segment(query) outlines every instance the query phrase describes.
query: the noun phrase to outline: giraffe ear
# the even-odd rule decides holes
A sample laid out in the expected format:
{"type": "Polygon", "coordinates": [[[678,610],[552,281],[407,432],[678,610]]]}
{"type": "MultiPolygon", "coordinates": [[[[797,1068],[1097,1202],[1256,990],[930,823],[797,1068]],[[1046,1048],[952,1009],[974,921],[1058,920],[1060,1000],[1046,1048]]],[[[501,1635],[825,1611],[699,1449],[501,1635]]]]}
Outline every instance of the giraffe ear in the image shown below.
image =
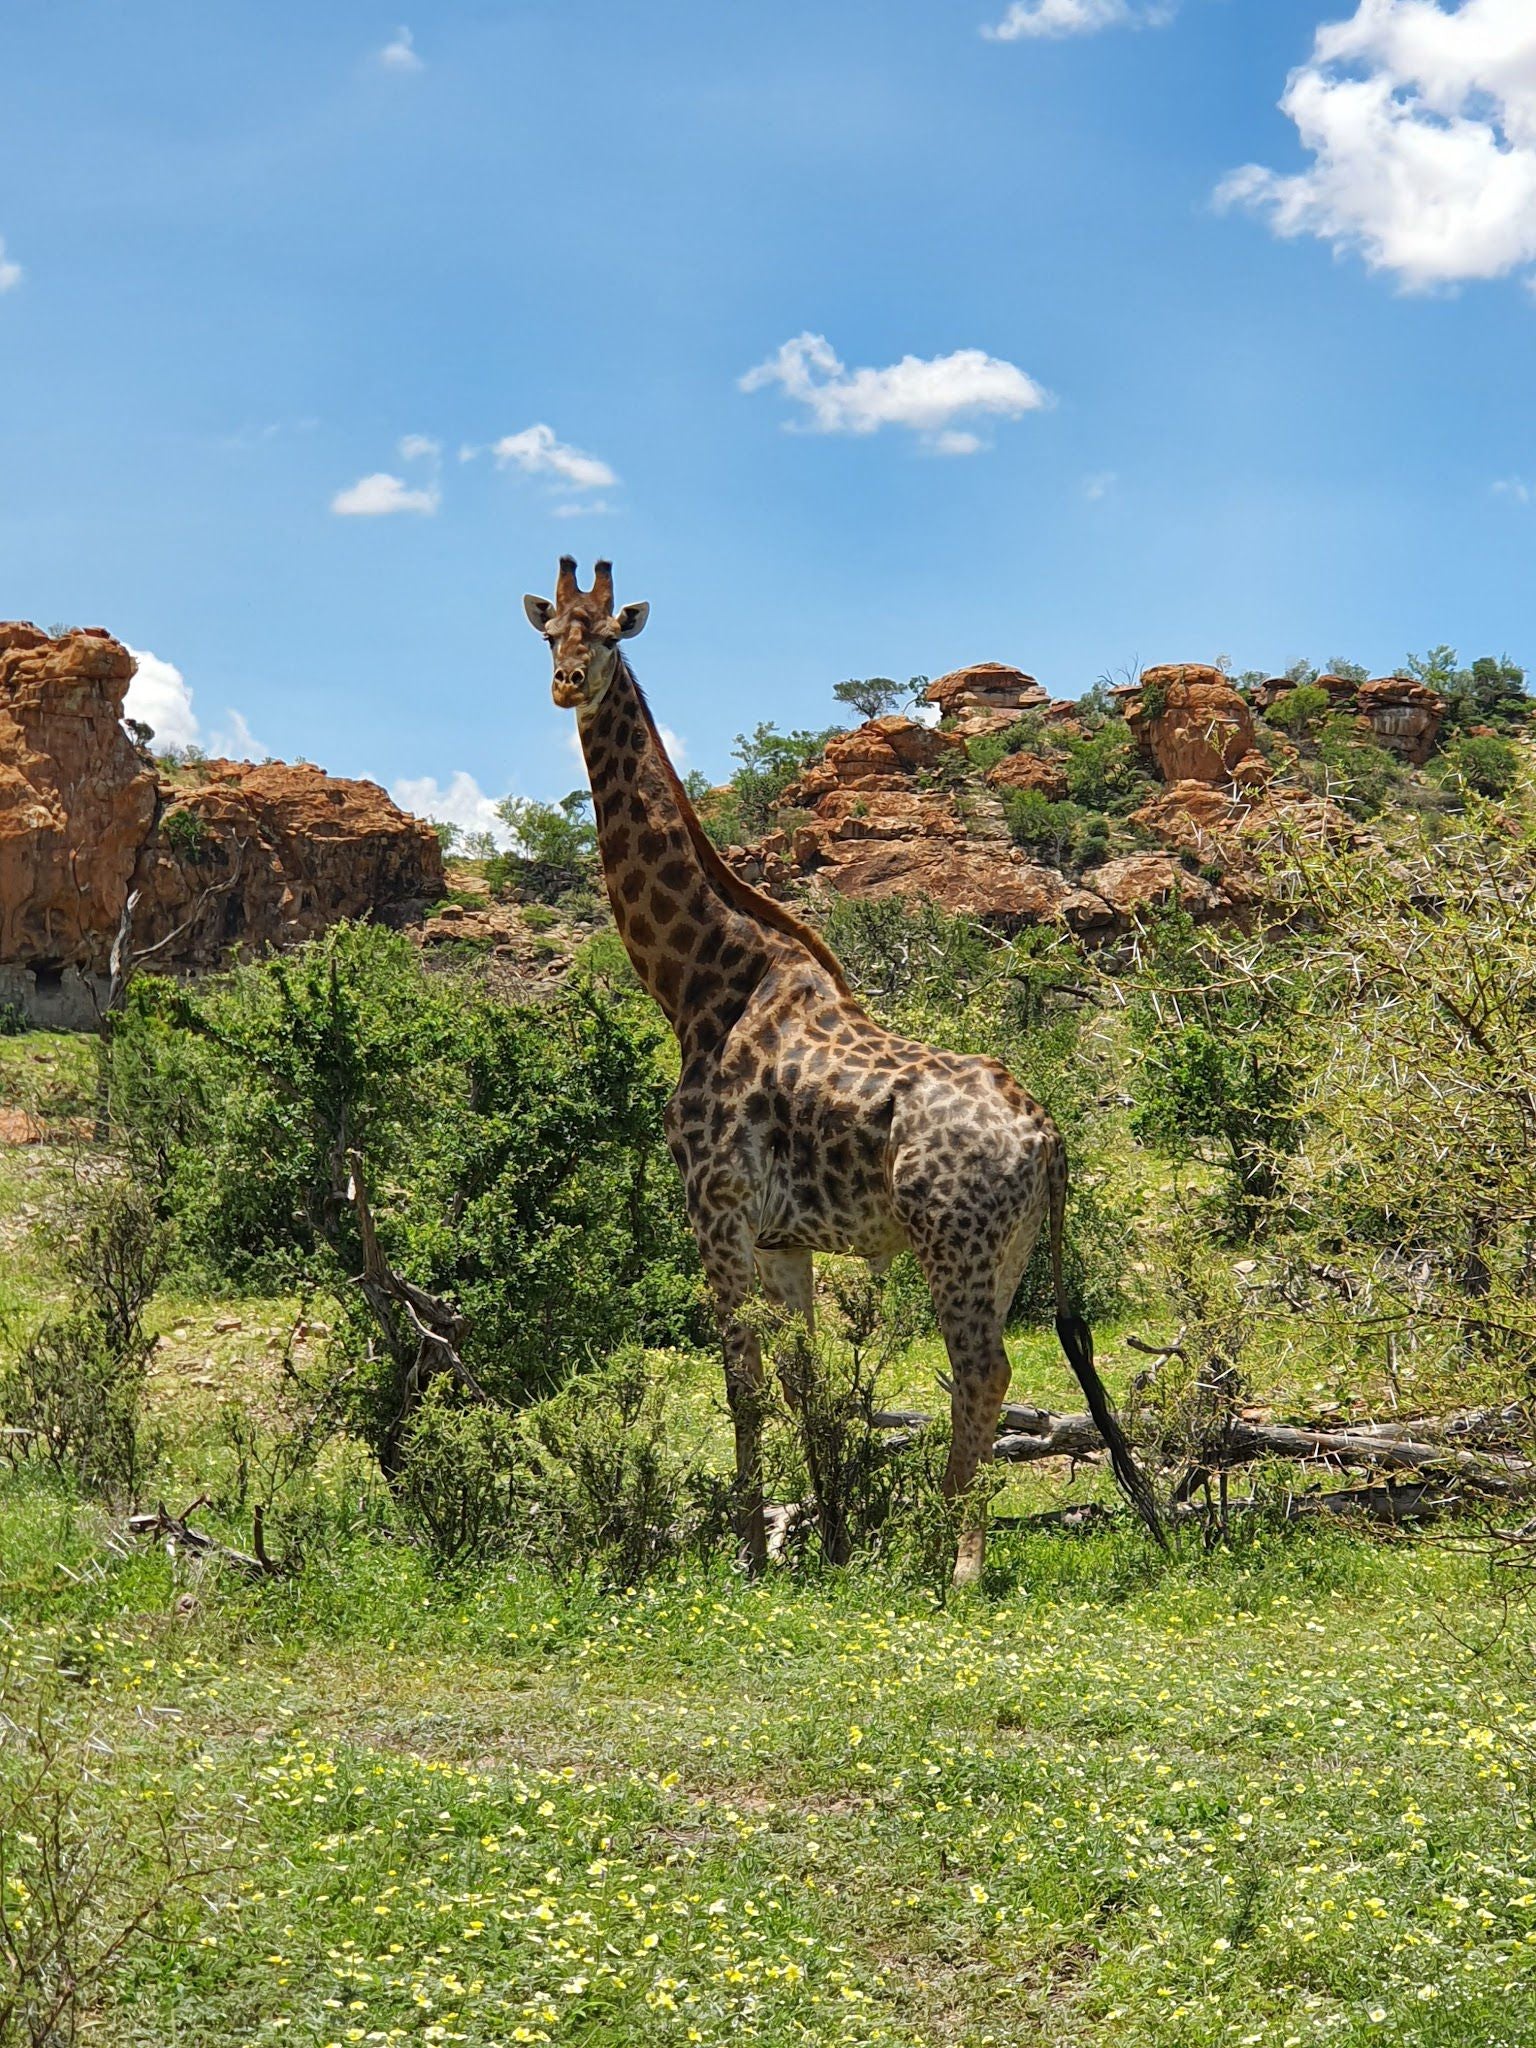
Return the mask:
{"type": "Polygon", "coordinates": [[[545,630],[553,614],[554,608],[550,600],[529,594],[524,596],[523,603],[526,616],[534,629],[542,634],[545,630]]]}
{"type": "Polygon", "coordinates": [[[647,622],[650,606],[645,602],[625,605],[617,615],[617,623],[621,639],[633,637],[641,632],[647,622]]]}

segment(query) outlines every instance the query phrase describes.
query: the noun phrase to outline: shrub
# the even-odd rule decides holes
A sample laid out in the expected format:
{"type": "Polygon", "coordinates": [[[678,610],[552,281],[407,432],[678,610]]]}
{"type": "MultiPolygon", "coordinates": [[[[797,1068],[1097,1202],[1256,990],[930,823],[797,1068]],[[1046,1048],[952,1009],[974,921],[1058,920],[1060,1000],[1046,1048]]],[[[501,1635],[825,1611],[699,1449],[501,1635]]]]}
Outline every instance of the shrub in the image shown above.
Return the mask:
{"type": "Polygon", "coordinates": [[[1509,741],[1492,735],[1468,735],[1458,738],[1446,751],[1451,774],[1466,788],[1482,796],[1497,799],[1508,795],[1518,779],[1521,755],[1509,741]]]}
{"type": "Polygon", "coordinates": [[[366,1264],[352,1162],[365,1161],[372,1231],[387,1267],[461,1318],[464,1364],[495,1398],[509,1407],[536,1398],[627,1338],[666,1344],[712,1335],[695,1250],[660,1123],[668,1089],[655,1010],[577,974],[554,1000],[534,1009],[500,1006],[454,976],[428,973],[407,940],[374,926],[339,927],[301,951],[190,990],[145,978],[136,984],[112,1046],[112,1110],[135,1170],[177,1222],[185,1260],[246,1287],[307,1285],[339,1293],[346,1305],[334,1343],[354,1366],[352,1423],[382,1450],[417,1379],[418,1334],[405,1310],[356,1283],[366,1264]]]}
{"type": "Polygon", "coordinates": [[[1508,657],[1480,656],[1467,667],[1460,666],[1456,650],[1442,644],[1420,657],[1409,657],[1405,666],[1413,677],[1440,692],[1446,699],[1445,731],[1449,735],[1486,724],[1503,731],[1516,730],[1528,723],[1536,703],[1527,692],[1525,671],[1508,657]]]}
{"type": "Polygon", "coordinates": [[[1317,739],[1317,753],[1332,788],[1367,816],[1377,814],[1398,794],[1406,778],[1404,768],[1391,752],[1373,743],[1350,717],[1329,717],[1317,739]]]}
{"type": "Polygon", "coordinates": [[[518,1535],[515,1423],[507,1412],[485,1404],[464,1405],[440,1381],[416,1412],[407,1435],[401,1473],[395,1492],[395,1513],[401,1529],[441,1568],[450,1569],[468,1562],[481,1564],[513,1548],[518,1535]]]}
{"type": "Polygon", "coordinates": [[[1293,738],[1310,736],[1329,712],[1331,701],[1327,691],[1311,682],[1304,682],[1285,692],[1271,704],[1265,714],[1268,722],[1293,738]]]}
{"type": "Polygon", "coordinates": [[[1144,1142],[1176,1159],[1209,1159],[1222,1174],[1221,1211],[1229,1230],[1248,1237],[1265,1222],[1281,1194],[1280,1162],[1297,1145],[1294,1011],[1301,1008],[1301,986],[1278,963],[1261,975],[1254,970],[1255,942],[1245,938],[1206,940],[1198,935],[1186,911],[1168,911],[1150,927],[1128,1012],[1141,1063],[1134,1082],[1133,1129],[1144,1142]]]}
{"type": "Polygon", "coordinates": [[[590,893],[598,842],[595,823],[588,815],[592,800],[587,790],[576,790],[555,804],[509,796],[496,805],[498,815],[514,834],[518,845],[512,853],[493,853],[487,864],[487,881],[496,893],[512,888],[537,901],[556,902],[574,893],[590,893]]]}
{"type": "Polygon", "coordinates": [[[1054,866],[1081,864],[1106,857],[1110,827],[1107,819],[1075,802],[1049,799],[1038,788],[1007,791],[1003,800],[1004,817],[1014,843],[1054,866]]]}
{"type": "Polygon", "coordinates": [[[161,823],[161,836],[179,861],[194,865],[203,857],[209,838],[208,824],[202,814],[183,805],[178,805],[166,812],[161,823]]]}
{"type": "Polygon", "coordinates": [[[1130,810],[1153,788],[1151,780],[1138,765],[1136,746],[1125,720],[1112,717],[1088,739],[1068,741],[1069,756],[1066,771],[1068,795],[1077,803],[1093,811],[1119,813],[1130,810]]]}
{"type": "Polygon", "coordinates": [[[529,1507],[521,1542],[558,1579],[594,1577],[605,1587],[627,1587],[675,1566],[685,1555],[714,1548],[730,1526],[728,1489],[670,1448],[661,1384],[638,1347],[625,1347],[604,1365],[526,1413],[520,1422],[518,1456],[529,1507]]]}
{"type": "Polygon", "coordinates": [[[145,1192],[128,1180],[114,1178],[81,1189],[58,1263],[69,1290],[67,1301],[21,1341],[0,1389],[0,1407],[30,1454],[87,1489],[132,1499],[142,1483],[154,1452],[143,1425],[144,1392],[153,1344],[142,1319],[167,1265],[168,1235],[145,1192]]]}

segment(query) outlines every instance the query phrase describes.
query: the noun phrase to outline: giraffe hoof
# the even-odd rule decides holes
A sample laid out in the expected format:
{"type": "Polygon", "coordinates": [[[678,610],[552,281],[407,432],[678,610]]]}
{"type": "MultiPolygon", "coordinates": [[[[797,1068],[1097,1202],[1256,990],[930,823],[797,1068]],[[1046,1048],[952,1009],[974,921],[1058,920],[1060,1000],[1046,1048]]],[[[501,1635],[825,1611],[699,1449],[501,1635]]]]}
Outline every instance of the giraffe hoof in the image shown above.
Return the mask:
{"type": "Polygon", "coordinates": [[[971,1532],[962,1537],[958,1549],[952,1584],[957,1589],[973,1587],[980,1582],[985,1554],[985,1536],[979,1532],[971,1532]]]}

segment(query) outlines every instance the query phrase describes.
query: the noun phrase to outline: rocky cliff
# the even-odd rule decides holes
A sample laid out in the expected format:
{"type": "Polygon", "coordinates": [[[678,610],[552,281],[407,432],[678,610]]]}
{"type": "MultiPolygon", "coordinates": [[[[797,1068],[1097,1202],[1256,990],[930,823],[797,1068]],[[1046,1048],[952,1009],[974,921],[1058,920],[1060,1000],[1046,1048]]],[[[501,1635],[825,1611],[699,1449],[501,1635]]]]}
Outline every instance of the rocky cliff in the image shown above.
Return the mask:
{"type": "MultiPolygon", "coordinates": [[[[777,893],[796,890],[859,897],[928,897],[949,911],[1005,928],[1055,921],[1092,937],[1113,936],[1174,897],[1196,918],[1240,915],[1253,900],[1260,869],[1272,848],[1286,838],[1349,838],[1358,827],[1338,801],[1296,777],[1296,748],[1257,715],[1295,684],[1280,679],[1246,696],[1215,666],[1187,663],[1158,665],[1111,693],[1118,715],[1105,724],[1074,701],[1054,699],[1023,669],[983,662],[938,679],[925,692],[941,717],[936,728],[889,716],[837,736],[780,801],[781,828],[729,856],[744,875],[777,893]],[[1107,731],[1120,731],[1139,765],[1109,818],[1072,799],[1074,765],[1107,731]],[[1062,814],[1047,827],[1081,835],[1071,857],[1014,844],[1020,800],[1062,814]]],[[[1323,677],[1331,714],[1411,766],[1420,765],[1435,743],[1445,706],[1435,692],[1402,676],[1361,683],[1323,677]]]]}
{"type": "Polygon", "coordinates": [[[35,1021],[80,1026],[93,1022],[130,891],[137,891],[130,947],[159,969],[203,968],[310,936],[338,919],[393,915],[443,894],[442,852],[431,828],[401,812],[375,784],[330,777],[307,765],[204,762],[167,780],[120,723],[134,659],[120,643],[99,629],[50,636],[30,624],[0,624],[0,1000],[18,1003],[35,1021]]]}

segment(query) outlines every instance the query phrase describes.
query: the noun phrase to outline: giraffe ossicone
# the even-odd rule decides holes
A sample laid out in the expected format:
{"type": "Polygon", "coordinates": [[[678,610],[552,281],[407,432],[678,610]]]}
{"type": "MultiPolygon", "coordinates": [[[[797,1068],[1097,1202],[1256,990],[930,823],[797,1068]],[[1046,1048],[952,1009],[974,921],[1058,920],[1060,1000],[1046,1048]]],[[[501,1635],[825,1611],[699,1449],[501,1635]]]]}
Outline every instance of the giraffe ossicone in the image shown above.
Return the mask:
{"type": "MultiPolygon", "coordinates": [[[[570,556],[561,558],[554,598],[525,597],[527,617],[552,650],[554,702],[575,711],[592,789],[603,876],[618,930],[641,981],[661,1007],[679,1042],[682,1072],[666,1113],[666,1132],[717,1311],[735,1437],[737,1530],[747,1565],[759,1570],[767,1558],[760,1434],[764,1368],[760,1338],[744,1308],[756,1288],[811,1321],[813,1252],[855,1253],[879,1263],[910,1246],[926,1274],[952,1368],[952,1439],[943,1485],[951,1499],[965,1493],[990,1452],[1011,1373],[1002,1336],[1008,1309],[1043,1226],[1048,1227],[1059,1335],[1130,1500],[1159,1540],[1163,1534],[1149,1485],[1134,1463],[1094,1363],[1091,1334],[1066,1301],[1060,1256],[1068,1167],[1057,1127],[996,1060],[945,1051],[893,1035],[863,1011],[828,945],[789,910],[740,880],[709,841],[675,772],[622,646],[645,627],[648,605],[615,606],[611,563],[599,561],[585,593],[570,556]]],[[[972,1583],[983,1565],[984,1532],[978,1525],[961,1538],[955,1580],[972,1583]]]]}

